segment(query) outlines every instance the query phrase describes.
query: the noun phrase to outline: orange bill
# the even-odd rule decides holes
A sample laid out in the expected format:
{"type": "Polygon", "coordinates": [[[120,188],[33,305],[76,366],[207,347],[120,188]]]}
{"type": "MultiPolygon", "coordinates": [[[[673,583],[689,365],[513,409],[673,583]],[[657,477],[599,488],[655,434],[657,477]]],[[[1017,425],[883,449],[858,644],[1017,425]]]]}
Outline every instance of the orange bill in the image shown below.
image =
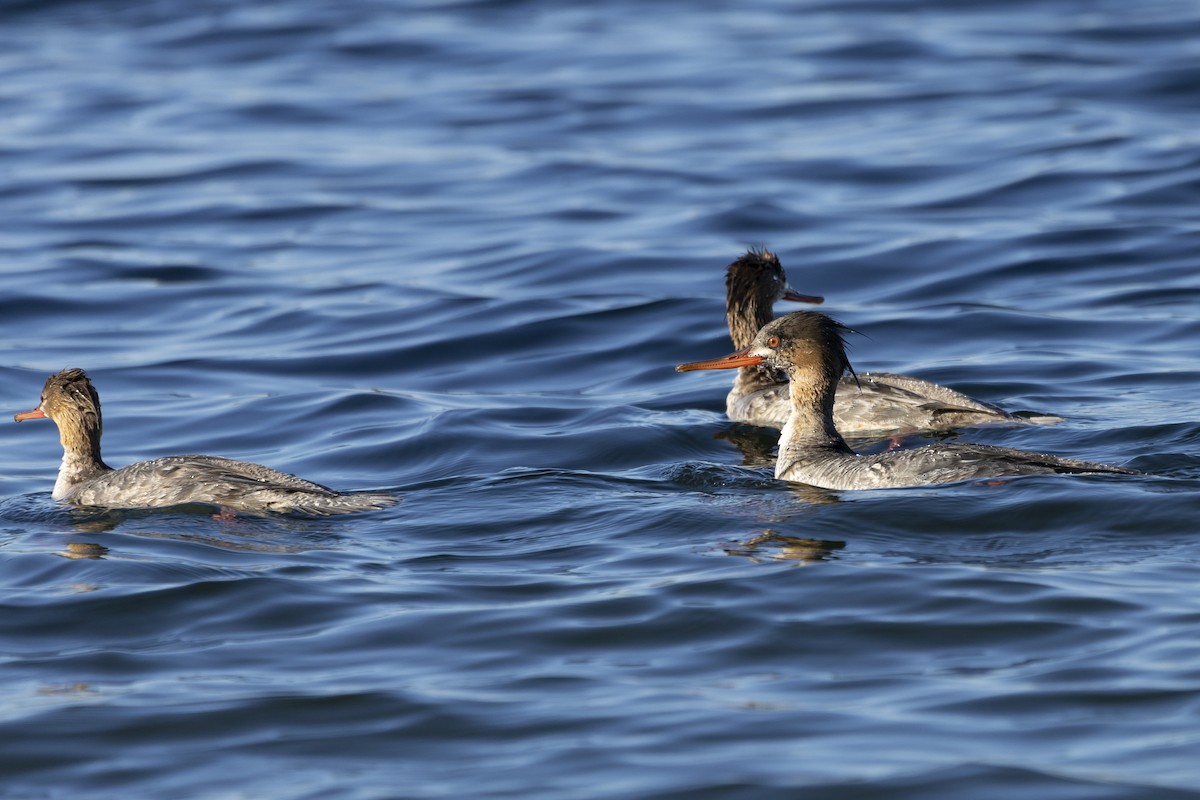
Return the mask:
{"type": "Polygon", "coordinates": [[[801,302],[815,304],[819,304],[823,303],[824,298],[820,296],[801,294],[793,290],[789,286],[785,290],[782,299],[795,302],[801,302]]]}
{"type": "Polygon", "coordinates": [[[722,357],[703,361],[681,364],[676,367],[676,371],[682,372],[700,370],[727,369],[748,366],[757,366],[763,363],[762,357],[748,355],[748,348],[722,357]]]}
{"type": "Polygon", "coordinates": [[[14,415],[14,420],[18,422],[35,419],[46,419],[47,417],[40,407],[29,411],[18,413],[14,415]]]}

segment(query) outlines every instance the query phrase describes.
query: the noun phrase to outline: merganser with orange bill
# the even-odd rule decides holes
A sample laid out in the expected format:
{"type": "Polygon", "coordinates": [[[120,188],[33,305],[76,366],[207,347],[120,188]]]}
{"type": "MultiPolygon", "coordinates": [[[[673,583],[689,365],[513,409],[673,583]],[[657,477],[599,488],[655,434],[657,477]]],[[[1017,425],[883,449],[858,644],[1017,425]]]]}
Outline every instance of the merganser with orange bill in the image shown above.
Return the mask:
{"type": "MultiPolygon", "coordinates": [[[[992,423],[1007,424],[1044,424],[1062,422],[1062,417],[1032,413],[1013,414],[993,404],[980,401],[951,389],[920,378],[891,373],[865,372],[854,379],[844,378],[838,383],[833,413],[838,430],[844,435],[891,434],[945,430],[992,423]]],[[[747,348],[759,330],[774,319],[773,305],[779,299],[815,303],[821,303],[823,298],[796,293],[790,286],[777,255],[765,248],[752,249],[729,265],[726,274],[726,312],[729,331],[735,350],[747,348]]],[[[727,416],[733,421],[768,427],[783,427],[790,413],[789,389],[783,377],[757,367],[742,367],[727,397],[727,416]]]]}
{"type": "Polygon", "coordinates": [[[937,443],[911,449],[867,455],[856,454],[846,443],[836,427],[833,410],[839,382],[850,366],[843,341],[844,325],[817,312],[798,312],[780,317],[762,328],[748,347],[722,358],[679,365],[677,371],[758,367],[785,372],[790,380],[790,414],[781,432],[775,478],[836,490],[851,490],[910,487],[980,479],[1053,474],[1141,474],[1131,469],[995,446],[959,443],[937,443]]]}
{"type": "Polygon", "coordinates": [[[79,506],[118,508],[158,508],[187,504],[209,504],[230,511],[258,514],[273,512],[309,515],[328,515],[384,508],[396,504],[396,497],[387,493],[344,493],[261,465],[214,456],[188,455],[162,457],[114,469],[101,460],[102,419],[98,394],[84,370],[71,368],[51,376],[45,383],[38,408],[14,415],[16,421],[50,418],[58,428],[64,454],[52,495],[54,499],[79,506]]]}

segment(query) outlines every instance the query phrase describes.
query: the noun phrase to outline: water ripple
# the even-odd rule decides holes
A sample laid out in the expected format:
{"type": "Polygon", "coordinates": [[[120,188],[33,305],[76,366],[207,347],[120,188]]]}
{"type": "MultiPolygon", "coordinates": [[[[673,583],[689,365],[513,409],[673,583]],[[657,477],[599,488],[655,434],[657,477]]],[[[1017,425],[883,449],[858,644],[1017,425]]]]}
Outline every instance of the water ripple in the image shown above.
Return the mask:
{"type": "Polygon", "coordinates": [[[34,407],[46,375],[70,365],[89,369],[105,404],[105,457],[115,465],[169,453],[206,452],[263,462],[341,488],[391,488],[404,498],[394,509],[345,519],[214,519],[207,508],[130,512],[66,509],[49,498],[61,450],[51,424],[0,425],[6,490],[0,500],[1,769],[11,796],[358,796],[583,796],[601,798],[1196,798],[1196,486],[1197,190],[1195,5],[1167,0],[1138,5],[1047,3],[761,0],[735,6],[566,5],[524,0],[443,3],[95,4],[55,0],[0,9],[0,250],[5,260],[0,392],[10,413],[34,407]],[[1001,405],[1063,414],[1061,426],[962,431],[944,436],[1129,464],[1149,474],[1132,479],[1040,478],[901,491],[829,492],[773,480],[774,433],[724,421],[727,374],[676,375],[673,364],[726,353],[722,268],[746,246],[776,249],[797,289],[827,296],[826,309],[857,330],[851,355],[858,369],[915,373],[1001,405]]]}

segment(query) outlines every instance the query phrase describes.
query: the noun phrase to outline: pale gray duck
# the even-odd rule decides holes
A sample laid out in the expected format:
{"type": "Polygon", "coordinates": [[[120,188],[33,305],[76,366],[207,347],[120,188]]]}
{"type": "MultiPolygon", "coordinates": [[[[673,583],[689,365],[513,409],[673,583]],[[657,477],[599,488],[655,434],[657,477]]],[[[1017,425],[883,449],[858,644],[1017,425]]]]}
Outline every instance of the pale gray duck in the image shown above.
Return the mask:
{"type": "Polygon", "coordinates": [[[57,425],[64,454],[51,497],[73,505],[115,508],[157,508],[193,503],[220,506],[223,510],[256,514],[275,512],[314,515],[330,515],[383,508],[397,503],[395,495],[379,492],[345,493],[257,464],[215,456],[187,455],[162,457],[114,469],[101,460],[102,419],[98,394],[84,370],[71,368],[51,376],[45,383],[38,408],[14,415],[16,421],[49,418],[57,425]]]}
{"type": "Polygon", "coordinates": [[[677,371],[761,367],[786,373],[789,379],[789,415],[780,436],[775,478],[836,490],[896,488],[1028,475],[1097,473],[1125,475],[1140,474],[1131,469],[995,446],[961,443],[937,443],[911,449],[859,456],[846,444],[836,425],[834,411],[840,380],[850,367],[842,335],[847,329],[839,322],[817,312],[798,312],[778,318],[761,329],[748,347],[721,358],[679,365],[677,371]]]}
{"type": "MultiPolygon", "coordinates": [[[[979,401],[952,389],[916,377],[890,373],[865,372],[854,379],[845,376],[838,384],[833,414],[838,428],[844,435],[891,434],[947,430],[992,423],[1009,425],[1061,423],[1062,417],[1033,413],[1013,414],[993,404],[979,401]]],[[[773,306],[778,299],[819,303],[823,298],[796,293],[790,286],[777,256],[766,248],[751,249],[728,266],[726,277],[726,311],[729,331],[735,350],[747,347],[761,328],[774,319],[773,306]]],[[[751,366],[740,369],[727,396],[727,416],[733,421],[768,427],[783,427],[790,412],[787,382],[782,375],[751,366]]]]}

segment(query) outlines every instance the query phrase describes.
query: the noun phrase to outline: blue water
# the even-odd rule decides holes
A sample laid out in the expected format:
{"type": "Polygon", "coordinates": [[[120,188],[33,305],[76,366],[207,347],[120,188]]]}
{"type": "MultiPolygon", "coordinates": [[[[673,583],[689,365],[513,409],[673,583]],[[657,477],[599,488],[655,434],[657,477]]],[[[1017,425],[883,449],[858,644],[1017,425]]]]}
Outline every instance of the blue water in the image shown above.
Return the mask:
{"type": "Polygon", "coordinates": [[[7,414],[35,407],[45,376],[70,365],[89,370],[104,402],[109,463],[198,451],[257,461],[343,489],[395,489],[404,499],[394,510],[332,519],[215,519],[196,510],[132,513],[66,510],[49,499],[61,449],[50,423],[0,424],[0,797],[13,798],[811,798],[1117,800],[1200,798],[1200,266],[1200,6],[1186,0],[1013,2],[756,0],[733,3],[386,2],[38,2],[6,2],[0,14],[0,404],[7,414]],[[851,356],[858,368],[916,373],[1005,406],[1067,416],[1059,427],[962,431],[959,437],[1135,466],[1146,478],[1048,478],[864,493],[820,492],[771,479],[771,433],[724,421],[725,374],[674,374],[673,364],[728,353],[723,317],[723,266],[755,244],[776,249],[797,289],[827,296],[826,309],[856,329],[851,356]]]}

